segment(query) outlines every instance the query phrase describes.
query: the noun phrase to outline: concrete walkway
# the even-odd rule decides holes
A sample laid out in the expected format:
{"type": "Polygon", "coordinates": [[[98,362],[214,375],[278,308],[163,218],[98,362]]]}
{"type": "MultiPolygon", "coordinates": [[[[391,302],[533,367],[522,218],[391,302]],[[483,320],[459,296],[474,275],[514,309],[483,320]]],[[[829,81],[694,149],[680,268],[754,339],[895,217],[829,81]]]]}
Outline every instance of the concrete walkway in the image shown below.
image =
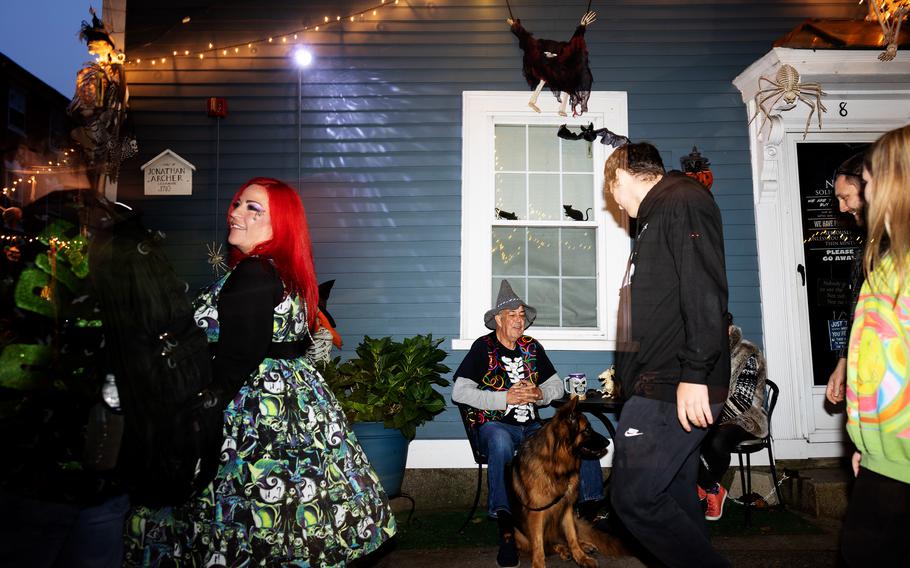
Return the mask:
{"type": "MultiPolygon", "coordinates": [[[[838,551],[840,526],[837,522],[820,519],[812,519],[813,524],[823,529],[825,534],[810,535],[714,537],[713,544],[736,568],[826,568],[841,566],[838,551]]],[[[378,568],[495,568],[496,547],[485,547],[432,550],[391,550],[380,558],[373,559],[367,566],[378,568]]],[[[639,568],[647,566],[635,557],[606,558],[597,555],[598,565],[604,568],[639,568]]],[[[568,568],[577,566],[574,562],[565,561],[554,555],[547,558],[547,566],[551,568],[568,568]]],[[[524,557],[521,566],[529,568],[530,562],[524,557]]]]}

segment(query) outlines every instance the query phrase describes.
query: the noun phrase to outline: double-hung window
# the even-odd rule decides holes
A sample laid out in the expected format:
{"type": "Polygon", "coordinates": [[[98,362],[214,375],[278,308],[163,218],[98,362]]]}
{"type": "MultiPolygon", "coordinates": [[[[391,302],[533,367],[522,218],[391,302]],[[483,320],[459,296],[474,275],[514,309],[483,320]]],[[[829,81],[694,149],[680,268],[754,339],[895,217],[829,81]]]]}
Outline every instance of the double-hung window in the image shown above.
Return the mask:
{"type": "Polygon", "coordinates": [[[630,247],[625,215],[602,193],[604,161],[613,148],[599,141],[561,139],[556,134],[563,123],[574,133],[591,123],[595,129],[606,127],[618,134],[627,134],[627,105],[625,92],[596,92],[591,95],[588,112],[577,119],[557,116],[555,99],[548,94],[541,95],[541,115],[527,107],[528,92],[465,92],[463,98],[462,233],[460,338],[453,341],[453,348],[468,348],[473,340],[485,333],[482,314],[494,304],[502,279],[508,279],[516,293],[539,311],[531,333],[549,349],[582,350],[614,350],[619,287],[630,247]]]}

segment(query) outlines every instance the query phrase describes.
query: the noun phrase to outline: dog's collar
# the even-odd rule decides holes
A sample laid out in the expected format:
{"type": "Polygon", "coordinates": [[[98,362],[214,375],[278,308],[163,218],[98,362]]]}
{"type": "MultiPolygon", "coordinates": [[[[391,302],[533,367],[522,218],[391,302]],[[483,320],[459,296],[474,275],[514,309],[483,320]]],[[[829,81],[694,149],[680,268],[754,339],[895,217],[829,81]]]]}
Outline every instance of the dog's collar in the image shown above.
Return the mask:
{"type": "Polygon", "coordinates": [[[527,510],[537,512],[546,510],[554,506],[560,502],[571,490],[573,485],[571,481],[567,485],[565,492],[559,495],[555,498],[548,504],[541,507],[532,507],[527,504],[522,502],[522,504],[527,510]]]}

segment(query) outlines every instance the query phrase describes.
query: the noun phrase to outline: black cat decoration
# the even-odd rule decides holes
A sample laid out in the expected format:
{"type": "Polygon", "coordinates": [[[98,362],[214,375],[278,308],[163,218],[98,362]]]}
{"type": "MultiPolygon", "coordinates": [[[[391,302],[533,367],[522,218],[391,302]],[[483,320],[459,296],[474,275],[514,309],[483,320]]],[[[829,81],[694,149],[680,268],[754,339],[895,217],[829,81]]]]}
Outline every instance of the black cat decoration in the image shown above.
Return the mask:
{"type": "Polygon", "coordinates": [[[518,217],[516,213],[512,212],[505,211],[495,207],[496,218],[504,220],[518,220],[518,217]]]}
{"type": "Polygon", "coordinates": [[[564,210],[566,215],[570,218],[575,221],[588,221],[590,213],[593,212],[593,208],[589,207],[583,214],[581,211],[575,209],[570,205],[563,205],[564,210]]]}

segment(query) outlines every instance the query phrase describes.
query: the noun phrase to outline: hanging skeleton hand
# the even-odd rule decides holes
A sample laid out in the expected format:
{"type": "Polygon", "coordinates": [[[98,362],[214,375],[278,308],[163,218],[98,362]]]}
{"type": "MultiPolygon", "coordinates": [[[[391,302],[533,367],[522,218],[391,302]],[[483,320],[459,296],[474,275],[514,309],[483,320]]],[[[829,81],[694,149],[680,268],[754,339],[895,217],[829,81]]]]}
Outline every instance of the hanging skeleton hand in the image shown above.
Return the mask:
{"type": "Polygon", "coordinates": [[[514,25],[515,21],[513,18],[507,18],[506,21],[510,27],[513,25],[514,25]]]}
{"type": "Polygon", "coordinates": [[[592,23],[596,20],[596,12],[592,11],[589,11],[581,18],[580,23],[581,26],[586,26],[592,23]]]}

